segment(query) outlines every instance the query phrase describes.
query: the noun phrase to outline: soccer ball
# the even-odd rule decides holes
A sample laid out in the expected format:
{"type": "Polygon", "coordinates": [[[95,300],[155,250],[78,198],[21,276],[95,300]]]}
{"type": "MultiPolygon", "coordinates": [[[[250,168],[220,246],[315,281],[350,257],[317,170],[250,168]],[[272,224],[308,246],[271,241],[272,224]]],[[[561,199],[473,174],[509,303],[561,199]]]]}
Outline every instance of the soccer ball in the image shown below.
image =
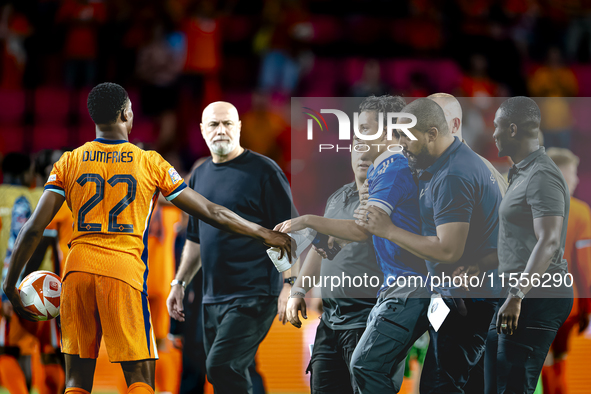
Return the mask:
{"type": "Polygon", "coordinates": [[[28,310],[34,313],[39,321],[49,320],[58,316],[60,308],[61,282],[60,277],[53,273],[48,271],[35,271],[28,275],[22,282],[19,287],[19,292],[22,303],[28,310]]]}

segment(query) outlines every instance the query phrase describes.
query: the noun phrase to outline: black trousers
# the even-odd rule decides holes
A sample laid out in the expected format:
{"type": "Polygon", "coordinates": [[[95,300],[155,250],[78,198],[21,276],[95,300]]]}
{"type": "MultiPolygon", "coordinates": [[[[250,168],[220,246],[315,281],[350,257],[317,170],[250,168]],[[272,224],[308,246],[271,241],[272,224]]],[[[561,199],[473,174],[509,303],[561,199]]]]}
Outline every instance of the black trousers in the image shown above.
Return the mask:
{"type": "MultiPolygon", "coordinates": [[[[497,310],[490,324],[486,347],[485,379],[486,383],[485,394],[529,394],[534,393],[546,356],[558,330],[565,321],[570,313],[573,303],[573,298],[525,298],[522,302],[517,328],[513,335],[497,334],[496,327],[497,310]]],[[[504,304],[505,299],[499,300],[498,309],[504,304]]]]}
{"type": "Polygon", "coordinates": [[[451,305],[451,311],[437,333],[430,325],[429,331],[430,341],[421,377],[420,389],[421,394],[439,394],[444,393],[465,394],[480,394],[484,392],[484,383],[481,379],[479,384],[471,384],[470,392],[465,389],[473,368],[477,366],[485,350],[485,344],[491,319],[495,311],[495,304],[485,301],[474,301],[470,299],[464,300],[467,311],[466,316],[462,316],[455,308],[450,300],[444,298],[446,304],[451,305]]]}
{"type": "Polygon", "coordinates": [[[206,356],[206,362],[207,378],[213,386],[216,394],[253,394],[253,383],[248,369],[253,363],[259,345],[267,334],[277,313],[277,297],[253,297],[237,298],[224,303],[212,304],[203,304],[204,345],[206,356]]]}
{"type": "Polygon", "coordinates": [[[366,328],[353,354],[350,367],[355,383],[362,394],[393,393],[399,392],[402,380],[405,359],[409,350],[414,343],[427,329],[428,325],[427,312],[430,300],[427,296],[423,298],[395,298],[379,299],[370,313],[366,328]]]}
{"type": "Polygon", "coordinates": [[[349,369],[353,352],[363,333],[366,328],[362,328],[343,330],[334,330],[329,327],[321,320],[316,332],[311,360],[307,372],[311,373],[310,381],[311,391],[312,394],[351,394],[359,392],[353,384],[349,369]]]}

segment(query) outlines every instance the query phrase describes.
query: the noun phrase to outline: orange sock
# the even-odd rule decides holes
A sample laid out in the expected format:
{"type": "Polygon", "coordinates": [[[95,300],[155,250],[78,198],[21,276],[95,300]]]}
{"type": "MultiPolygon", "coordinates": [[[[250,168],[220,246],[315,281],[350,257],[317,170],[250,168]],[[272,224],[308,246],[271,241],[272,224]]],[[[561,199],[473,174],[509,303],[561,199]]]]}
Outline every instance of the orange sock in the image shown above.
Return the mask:
{"type": "Polygon", "coordinates": [[[90,394],[89,392],[81,388],[75,387],[70,387],[65,389],[65,394],[90,394]]]}
{"type": "Polygon", "coordinates": [[[137,382],[129,386],[127,393],[130,394],[154,394],[154,389],[153,391],[152,387],[147,384],[141,382],[137,382]]]}
{"type": "Polygon", "coordinates": [[[14,357],[6,355],[0,355],[0,379],[5,388],[9,391],[10,394],[28,394],[28,391],[25,376],[19,365],[17,360],[14,357]]]}
{"type": "Polygon", "coordinates": [[[156,364],[156,369],[155,378],[157,390],[162,393],[173,393],[178,391],[177,389],[180,373],[174,359],[174,355],[169,351],[159,351],[159,359],[156,364]]]}
{"type": "Polygon", "coordinates": [[[566,360],[559,360],[554,362],[553,369],[554,367],[555,383],[555,394],[563,394],[567,393],[566,370],[566,360]]]}
{"type": "Polygon", "coordinates": [[[554,369],[554,365],[546,365],[542,367],[542,372],[543,394],[555,394],[556,390],[557,382],[554,369]]]}
{"type": "Polygon", "coordinates": [[[49,394],[57,394],[62,392],[65,384],[65,374],[63,369],[61,365],[57,364],[48,364],[43,366],[45,373],[45,385],[47,388],[49,394]]]}

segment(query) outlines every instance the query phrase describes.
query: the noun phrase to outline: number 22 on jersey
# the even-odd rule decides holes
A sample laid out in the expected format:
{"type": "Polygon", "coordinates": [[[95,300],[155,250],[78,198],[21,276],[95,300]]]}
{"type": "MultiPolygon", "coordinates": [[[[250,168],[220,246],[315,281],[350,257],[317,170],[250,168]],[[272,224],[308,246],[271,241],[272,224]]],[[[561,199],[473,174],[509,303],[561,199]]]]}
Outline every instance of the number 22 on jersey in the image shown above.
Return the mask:
{"type": "MultiPolygon", "coordinates": [[[[137,188],[137,181],[132,175],[124,174],[117,174],[108,179],[107,182],[112,188],[120,183],[127,184],[127,194],[109,211],[108,226],[108,231],[118,233],[133,233],[134,229],[132,224],[128,224],[118,223],[117,217],[135,200],[137,188]]],[[[78,213],[78,231],[85,232],[90,231],[97,232],[102,231],[102,223],[86,223],[86,215],[101,202],[105,197],[106,190],[105,180],[100,174],[88,173],[81,175],[76,182],[83,187],[90,182],[96,184],[96,192],[88,201],[83,204],[78,213]]]]}

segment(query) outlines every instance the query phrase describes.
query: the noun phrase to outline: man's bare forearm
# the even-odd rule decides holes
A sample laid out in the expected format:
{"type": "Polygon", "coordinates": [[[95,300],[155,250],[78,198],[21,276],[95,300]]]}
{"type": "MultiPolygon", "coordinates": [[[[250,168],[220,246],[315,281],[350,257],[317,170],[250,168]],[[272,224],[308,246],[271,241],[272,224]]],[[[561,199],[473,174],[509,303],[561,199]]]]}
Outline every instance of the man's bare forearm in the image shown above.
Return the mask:
{"type": "Polygon", "coordinates": [[[190,188],[186,188],[176,198],[172,200],[173,204],[187,213],[215,227],[228,232],[245,235],[263,242],[265,239],[265,234],[270,231],[261,226],[246,220],[230,210],[224,207],[211,202],[190,188]]]}
{"type": "MultiPolygon", "coordinates": [[[[539,239],[536,245],[533,249],[527,264],[523,272],[528,279],[532,278],[532,274],[539,274],[541,279],[541,275],[546,272],[547,269],[550,265],[552,258],[559,248],[560,246],[559,240],[545,239],[539,239]]],[[[521,290],[526,294],[532,287],[530,280],[528,287],[521,287],[521,290]]]]}
{"type": "Polygon", "coordinates": [[[322,257],[317,254],[314,250],[310,250],[300,270],[299,274],[293,287],[297,290],[298,289],[303,289],[306,294],[313,286],[314,278],[318,278],[320,275],[322,261],[322,257]],[[304,277],[309,277],[311,282],[309,286],[304,286],[304,277]]]}
{"type": "MultiPolygon", "coordinates": [[[[561,232],[563,224],[563,217],[557,216],[547,216],[545,217],[535,218],[533,224],[535,234],[538,240],[529,258],[523,273],[530,279],[532,278],[532,275],[537,274],[541,275],[546,272],[551,263],[552,259],[561,247],[561,232]]],[[[533,287],[530,280],[528,287],[519,286],[525,295],[533,287]]]]}
{"type": "Polygon", "coordinates": [[[183,249],[181,256],[181,261],[178,269],[175,278],[181,282],[190,283],[201,267],[201,261],[200,244],[187,240],[183,249]]]}
{"type": "Polygon", "coordinates": [[[306,215],[305,223],[308,227],[313,229],[320,233],[354,242],[362,242],[366,240],[370,237],[370,234],[357,225],[354,220],[335,219],[331,219],[314,215],[306,215]]]}

